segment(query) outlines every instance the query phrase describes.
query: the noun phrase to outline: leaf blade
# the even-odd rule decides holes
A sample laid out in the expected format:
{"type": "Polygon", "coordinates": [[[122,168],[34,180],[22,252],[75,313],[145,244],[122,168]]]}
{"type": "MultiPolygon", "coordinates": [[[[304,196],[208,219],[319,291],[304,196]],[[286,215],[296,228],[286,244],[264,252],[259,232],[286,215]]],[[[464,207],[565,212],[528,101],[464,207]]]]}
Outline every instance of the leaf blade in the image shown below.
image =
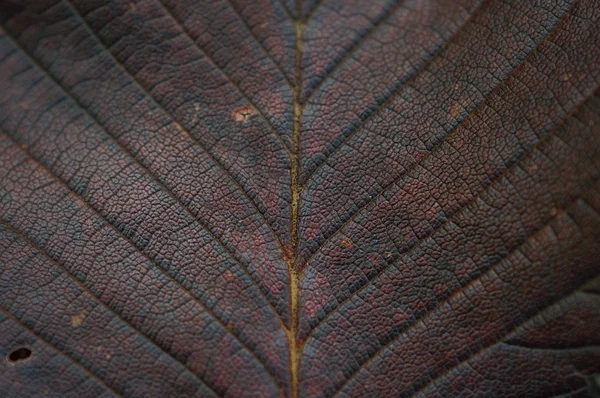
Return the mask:
{"type": "Polygon", "coordinates": [[[0,313],[1,342],[0,395],[36,394],[320,397],[355,396],[585,395],[593,390],[593,374],[598,373],[597,308],[598,275],[600,135],[600,37],[598,3],[592,0],[548,0],[533,2],[489,0],[414,0],[342,3],[336,0],[217,0],[44,0],[0,9],[0,88],[9,95],[0,97],[0,313]],[[34,349],[29,360],[10,362],[20,343],[34,349]]]}

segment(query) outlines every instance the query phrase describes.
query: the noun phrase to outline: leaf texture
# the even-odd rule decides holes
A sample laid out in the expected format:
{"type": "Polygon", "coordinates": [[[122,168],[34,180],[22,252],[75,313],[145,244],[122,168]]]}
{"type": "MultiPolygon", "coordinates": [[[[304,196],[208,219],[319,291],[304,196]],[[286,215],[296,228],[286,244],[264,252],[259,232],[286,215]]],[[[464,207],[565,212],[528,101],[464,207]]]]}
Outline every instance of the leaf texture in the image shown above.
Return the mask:
{"type": "Polygon", "coordinates": [[[600,4],[595,0],[254,0],[4,0],[0,4],[0,303],[0,396],[349,397],[596,396],[600,371],[600,4]]]}

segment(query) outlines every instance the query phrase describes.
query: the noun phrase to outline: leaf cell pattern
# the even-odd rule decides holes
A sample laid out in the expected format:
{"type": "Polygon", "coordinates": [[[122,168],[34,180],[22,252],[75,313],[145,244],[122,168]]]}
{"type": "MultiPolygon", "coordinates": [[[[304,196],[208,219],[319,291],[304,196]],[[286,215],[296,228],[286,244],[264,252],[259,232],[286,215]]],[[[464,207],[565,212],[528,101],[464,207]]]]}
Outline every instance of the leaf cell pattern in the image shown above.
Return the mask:
{"type": "Polygon", "coordinates": [[[600,4],[595,0],[346,0],[34,0],[16,1],[0,1],[0,220],[0,386],[0,396],[53,396],[344,397],[593,396],[600,365],[600,4]],[[31,355],[13,361],[19,348],[26,348],[31,355]]]}

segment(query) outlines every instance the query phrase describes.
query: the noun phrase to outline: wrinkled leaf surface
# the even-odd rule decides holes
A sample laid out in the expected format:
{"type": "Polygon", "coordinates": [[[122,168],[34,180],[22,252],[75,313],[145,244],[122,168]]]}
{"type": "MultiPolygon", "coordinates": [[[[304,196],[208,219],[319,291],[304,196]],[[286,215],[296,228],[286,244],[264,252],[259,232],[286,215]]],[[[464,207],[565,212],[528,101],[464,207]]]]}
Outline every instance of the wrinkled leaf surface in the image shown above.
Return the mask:
{"type": "Polygon", "coordinates": [[[0,3],[0,345],[0,396],[46,396],[353,397],[592,396],[599,391],[593,379],[600,371],[600,9],[598,0],[109,0],[5,0],[0,3]]]}

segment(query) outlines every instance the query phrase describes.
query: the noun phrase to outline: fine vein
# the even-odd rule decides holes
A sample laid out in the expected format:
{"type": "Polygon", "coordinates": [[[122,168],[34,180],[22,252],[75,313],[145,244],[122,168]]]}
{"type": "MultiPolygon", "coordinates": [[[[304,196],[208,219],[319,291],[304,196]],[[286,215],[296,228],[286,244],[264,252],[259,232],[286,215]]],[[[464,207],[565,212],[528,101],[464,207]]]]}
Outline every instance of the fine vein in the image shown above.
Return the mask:
{"type": "Polygon", "coordinates": [[[164,0],[158,0],[158,2],[165,13],[177,26],[180,31],[191,40],[193,44],[197,49],[214,68],[219,71],[224,78],[234,87],[235,87],[242,97],[256,109],[258,113],[267,124],[275,136],[279,141],[287,153],[290,154],[289,146],[284,141],[269,118],[265,115],[264,111],[255,104],[247,93],[242,89],[240,85],[231,78],[217,63],[212,57],[210,57],[206,50],[200,47],[188,29],[171,11],[164,3],[164,0]]]}
{"type": "Polygon", "coordinates": [[[473,117],[474,117],[481,108],[487,102],[490,95],[501,87],[520,70],[524,64],[531,56],[536,51],[547,41],[569,14],[570,9],[563,16],[554,26],[550,32],[532,49],[528,53],[504,79],[495,86],[489,94],[478,103],[474,107],[458,124],[436,142],[422,159],[410,165],[408,169],[386,184],[382,188],[354,210],[352,214],[347,217],[342,224],[337,227],[334,231],[329,233],[326,238],[314,251],[305,262],[307,265],[317,253],[334,237],[361,214],[363,210],[375,202],[386,192],[391,189],[405,176],[430,157],[434,153],[440,150],[445,142],[473,117]]]}
{"type": "MultiPolygon", "coordinates": [[[[331,143],[332,149],[328,149],[323,153],[324,157],[317,164],[308,174],[304,180],[305,186],[307,186],[312,177],[323,167],[334,154],[352,138],[362,130],[363,126],[385,108],[384,107],[400,95],[407,85],[415,80],[423,73],[436,61],[451,42],[456,39],[481,10],[488,0],[483,0],[472,12],[462,24],[452,35],[452,36],[434,51],[428,55],[424,62],[405,79],[399,82],[377,103],[373,109],[368,109],[362,112],[363,117],[348,132],[344,132],[340,137],[341,139],[336,143],[331,143]]],[[[304,102],[308,103],[309,99],[304,102]]]]}
{"type": "MultiPolygon", "coordinates": [[[[386,343],[382,345],[374,352],[369,354],[367,359],[361,363],[352,373],[336,390],[332,397],[337,396],[351,380],[355,378],[362,369],[364,369],[378,357],[383,351],[388,349],[398,341],[402,336],[406,336],[410,331],[415,329],[418,325],[422,325],[427,316],[450,301],[450,299],[460,294],[490,273],[503,261],[522,249],[531,239],[543,230],[548,227],[556,220],[556,216],[553,216],[536,228],[524,239],[513,247],[494,264],[476,278],[472,280],[466,285],[455,291],[452,295],[438,303],[435,307],[419,318],[416,322],[411,324],[400,333],[396,335],[386,343]]],[[[566,201],[568,202],[560,207],[565,211],[582,199],[582,195],[577,195],[566,201]]],[[[598,181],[598,178],[594,178],[584,184],[582,191],[588,188],[598,181]]],[[[487,348],[483,346],[482,350],[487,348]]],[[[469,356],[472,357],[478,353],[469,356]]],[[[425,387],[421,387],[418,391],[425,387]]],[[[505,334],[510,334],[511,331],[505,334]]]]}
{"type": "MultiPolygon", "coordinates": [[[[151,171],[147,165],[139,159],[124,145],[120,139],[106,128],[95,115],[90,111],[77,99],[43,66],[14,39],[13,42],[35,63],[37,67],[49,76],[63,91],[74,102],[113,140],[124,153],[130,157],[158,184],[165,193],[172,197],[195,222],[208,232],[225,251],[244,271],[268,303],[280,320],[281,316],[269,298],[268,293],[249,269],[247,264],[240,258],[234,245],[235,250],[231,250],[227,244],[210,228],[208,224],[200,219],[188,206],[184,204],[181,198],[173,193],[172,187],[165,184],[159,174],[151,171]]],[[[111,52],[95,34],[73,6],[67,0],[66,4],[71,8],[74,14],[86,28],[92,37],[96,38],[98,43],[104,48],[106,53],[124,73],[130,76],[139,88],[175,125],[179,130],[195,142],[220,169],[231,179],[234,184],[240,188],[241,192],[255,209],[277,241],[281,245],[280,238],[252,197],[233,176],[203,144],[199,141],[188,131],[160,104],[156,100],[124,66],[120,64],[111,52]]]]}
{"type": "Polygon", "coordinates": [[[70,355],[53,343],[42,336],[27,324],[5,308],[0,307],[0,312],[4,314],[7,318],[16,323],[23,328],[27,330],[41,342],[56,351],[69,360],[74,364],[85,371],[87,373],[100,384],[118,397],[122,397],[123,396],[104,379],[70,355]]]}
{"type": "MultiPolygon", "coordinates": [[[[182,365],[197,379],[217,395],[217,392],[209,385],[207,381],[203,379],[189,368],[185,363],[175,357],[174,354],[167,350],[152,338],[145,332],[126,319],[117,311],[100,299],[100,297],[71,272],[68,268],[53,257],[43,248],[29,237],[9,223],[3,219],[0,219],[0,225],[4,226],[15,234],[19,239],[46,258],[65,274],[78,286],[104,308],[131,328],[141,336],[174,360],[182,365]]],[[[48,344],[55,348],[49,341],[43,340],[48,344]]],[[[98,376],[94,375],[106,384],[106,382],[98,376]]],[[[29,328],[33,333],[37,333],[33,329],[29,328]]],[[[65,355],[65,351],[59,350],[65,355]]],[[[88,372],[90,370],[84,367],[88,372]]]]}
{"type": "MultiPolygon", "coordinates": [[[[63,180],[55,173],[31,154],[28,149],[22,149],[30,158],[46,171],[87,207],[100,217],[132,246],[137,252],[151,263],[163,274],[179,287],[182,292],[194,300],[203,310],[209,314],[260,363],[270,377],[274,378],[273,374],[268,368],[267,364],[262,360],[257,352],[249,347],[240,337],[229,330],[224,320],[220,318],[203,303],[199,298],[186,288],[152,257],[147,253],[139,248],[132,239],[120,228],[110,221],[105,212],[98,209],[77,193],[63,180]]],[[[159,181],[157,177],[152,173],[133,156],[129,150],[122,146],[121,142],[108,132],[102,124],[92,115],[88,112],[86,108],[71,95],[61,83],[30,54],[24,49],[16,39],[10,40],[29,58],[34,65],[43,72],[62,90],[64,94],[80,108],[84,114],[91,118],[104,133],[108,136],[150,176],[160,188],[183,208],[199,225],[203,227],[240,267],[244,273],[248,276],[257,289],[276,314],[278,314],[268,299],[245,265],[237,258],[219,238],[213,235],[210,230],[206,228],[176,196],[159,181]]],[[[4,133],[17,147],[22,148],[21,143],[9,134],[4,133]]]]}
{"type": "Polygon", "coordinates": [[[263,51],[269,60],[276,68],[291,89],[293,85],[279,63],[273,58],[271,54],[260,39],[256,35],[253,31],[249,24],[238,9],[234,5],[231,0],[227,0],[229,6],[232,10],[236,16],[245,27],[248,32],[252,38],[263,51]]]}
{"type": "Polygon", "coordinates": [[[449,212],[448,217],[443,223],[433,229],[423,237],[418,239],[414,244],[408,247],[395,259],[372,276],[363,284],[351,293],[332,309],[315,325],[311,328],[306,337],[307,340],[316,329],[317,329],[333,315],[341,307],[365,289],[389,268],[395,266],[400,262],[401,258],[406,256],[413,252],[423,244],[437,232],[443,228],[468,209],[470,205],[483,196],[493,185],[497,181],[512,171],[514,168],[519,166],[520,162],[532,155],[539,147],[553,137],[556,137],[556,133],[566,122],[570,120],[579,109],[587,103],[589,97],[585,97],[580,103],[573,107],[569,113],[561,120],[556,124],[554,128],[540,139],[527,151],[515,158],[505,165],[504,169],[489,181],[485,183],[483,189],[464,205],[459,207],[455,210],[449,212]]]}

